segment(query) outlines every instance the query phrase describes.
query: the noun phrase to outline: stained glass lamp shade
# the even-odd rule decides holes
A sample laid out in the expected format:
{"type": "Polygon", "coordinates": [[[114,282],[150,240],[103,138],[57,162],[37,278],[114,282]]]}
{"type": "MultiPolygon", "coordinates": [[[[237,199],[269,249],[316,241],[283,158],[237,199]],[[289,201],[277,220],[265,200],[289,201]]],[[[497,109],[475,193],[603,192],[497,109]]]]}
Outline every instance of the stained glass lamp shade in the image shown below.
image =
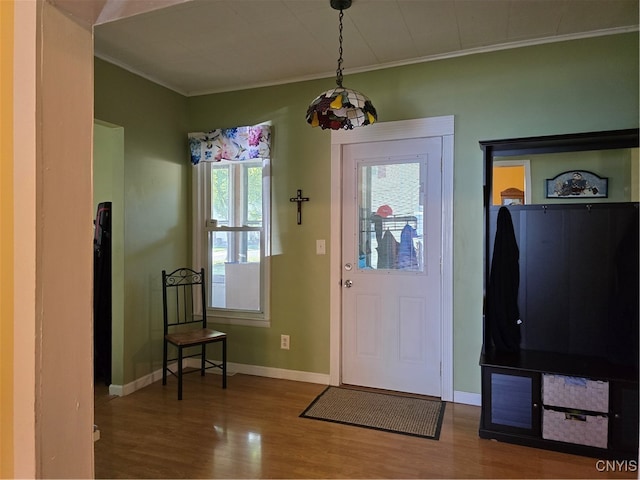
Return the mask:
{"type": "Polygon", "coordinates": [[[309,105],[306,116],[307,122],[314,127],[319,126],[323,129],[330,129],[335,130],[352,128],[371,124],[377,121],[377,112],[369,98],[357,91],[343,87],[342,82],[342,26],[343,10],[351,6],[351,0],[330,0],[332,8],[340,10],[339,21],[339,56],[336,82],[337,86],[320,94],[309,105]]]}

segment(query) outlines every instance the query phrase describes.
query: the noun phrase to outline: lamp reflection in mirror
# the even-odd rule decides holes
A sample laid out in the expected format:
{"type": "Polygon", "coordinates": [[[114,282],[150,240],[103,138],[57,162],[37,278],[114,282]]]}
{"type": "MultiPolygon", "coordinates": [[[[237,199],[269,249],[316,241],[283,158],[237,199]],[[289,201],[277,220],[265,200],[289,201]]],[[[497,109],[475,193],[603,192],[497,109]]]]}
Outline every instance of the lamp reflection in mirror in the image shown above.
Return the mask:
{"type": "Polygon", "coordinates": [[[313,127],[320,126],[323,130],[328,128],[333,130],[346,129],[372,124],[377,120],[377,113],[371,101],[363,94],[357,91],[343,87],[342,82],[343,77],[342,72],[342,26],[343,10],[351,7],[351,0],[330,0],[331,7],[340,11],[339,18],[339,52],[338,67],[336,73],[336,81],[337,87],[326,91],[322,93],[314,99],[308,108],[306,116],[307,122],[313,127]]]}

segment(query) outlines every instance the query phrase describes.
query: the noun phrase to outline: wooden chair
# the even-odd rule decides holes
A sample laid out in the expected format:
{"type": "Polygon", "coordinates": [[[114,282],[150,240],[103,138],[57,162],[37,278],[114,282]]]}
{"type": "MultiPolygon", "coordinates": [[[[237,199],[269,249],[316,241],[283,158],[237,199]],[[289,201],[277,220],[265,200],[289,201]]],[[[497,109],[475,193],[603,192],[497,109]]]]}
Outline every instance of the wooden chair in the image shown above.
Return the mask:
{"type": "Polygon", "coordinates": [[[222,386],[226,389],[226,344],[227,334],[207,328],[206,305],[206,286],[204,269],[197,271],[187,268],[179,268],[170,273],[162,270],[163,306],[164,336],[162,385],[166,385],[167,371],[178,378],[178,400],[182,400],[182,388],[183,374],[200,371],[203,376],[206,370],[212,368],[218,368],[222,370],[222,386]],[[222,360],[218,364],[206,358],[206,345],[219,342],[222,344],[222,360]],[[183,371],[183,358],[200,357],[200,369],[183,371]],[[177,348],[177,357],[168,359],[168,347],[169,343],[177,348]],[[184,356],[183,349],[199,348],[200,352],[184,356]],[[177,368],[174,372],[167,363],[177,360],[177,368]]]}

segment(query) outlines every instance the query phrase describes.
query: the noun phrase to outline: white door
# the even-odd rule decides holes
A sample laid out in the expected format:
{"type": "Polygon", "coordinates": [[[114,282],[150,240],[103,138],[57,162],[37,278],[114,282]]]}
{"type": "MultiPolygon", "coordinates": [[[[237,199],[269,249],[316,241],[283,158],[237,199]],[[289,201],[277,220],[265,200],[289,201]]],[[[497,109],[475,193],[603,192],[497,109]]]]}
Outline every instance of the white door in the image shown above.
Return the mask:
{"type": "Polygon", "coordinates": [[[441,180],[442,137],[432,137],[345,145],[343,149],[342,328],[342,383],[441,397],[440,345],[441,311],[441,180]]]}

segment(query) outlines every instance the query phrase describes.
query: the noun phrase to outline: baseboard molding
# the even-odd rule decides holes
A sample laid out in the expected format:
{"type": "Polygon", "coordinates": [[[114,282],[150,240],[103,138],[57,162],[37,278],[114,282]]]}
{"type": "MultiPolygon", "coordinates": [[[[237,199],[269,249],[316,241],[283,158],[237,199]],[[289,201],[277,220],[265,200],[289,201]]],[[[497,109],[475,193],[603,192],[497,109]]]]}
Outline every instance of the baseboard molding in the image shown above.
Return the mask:
{"type": "MultiPolygon", "coordinates": [[[[268,367],[227,362],[227,372],[228,376],[232,376],[238,373],[265,377],[312,383],[326,385],[330,385],[330,375],[301,371],[268,367]]],[[[126,396],[159,380],[163,377],[161,368],[151,373],[139,378],[134,381],[124,385],[111,384],[109,387],[109,395],[126,396]]],[[[481,405],[481,394],[459,391],[454,391],[453,403],[457,403],[477,406],[481,405]]],[[[185,359],[185,366],[196,368],[200,367],[198,359],[185,359]]],[[[207,373],[220,374],[219,369],[212,369],[207,373]]],[[[174,362],[170,367],[176,367],[174,362]]]]}
{"type": "Polygon", "coordinates": [[[126,396],[159,380],[162,378],[162,368],[161,368],[149,374],[139,378],[127,384],[123,385],[111,384],[109,387],[109,395],[126,396]]]}
{"type": "MultiPolygon", "coordinates": [[[[232,376],[237,373],[281,379],[329,385],[329,374],[321,374],[310,372],[292,370],[242,364],[227,362],[227,375],[232,376]]],[[[109,387],[109,395],[126,396],[159,380],[162,378],[162,368],[124,385],[111,384],[109,387]]],[[[199,368],[199,359],[185,359],[184,363],[185,367],[199,368]]],[[[222,374],[218,369],[211,369],[206,373],[218,374],[222,374]]],[[[175,368],[176,363],[168,365],[175,368]]]]}
{"type": "Polygon", "coordinates": [[[481,394],[477,393],[464,392],[460,391],[454,391],[454,403],[464,404],[476,406],[481,406],[481,394]]]}
{"type": "Polygon", "coordinates": [[[228,370],[237,373],[273,378],[320,384],[329,386],[330,378],[329,374],[323,374],[301,371],[251,365],[228,363],[228,370]]]}

